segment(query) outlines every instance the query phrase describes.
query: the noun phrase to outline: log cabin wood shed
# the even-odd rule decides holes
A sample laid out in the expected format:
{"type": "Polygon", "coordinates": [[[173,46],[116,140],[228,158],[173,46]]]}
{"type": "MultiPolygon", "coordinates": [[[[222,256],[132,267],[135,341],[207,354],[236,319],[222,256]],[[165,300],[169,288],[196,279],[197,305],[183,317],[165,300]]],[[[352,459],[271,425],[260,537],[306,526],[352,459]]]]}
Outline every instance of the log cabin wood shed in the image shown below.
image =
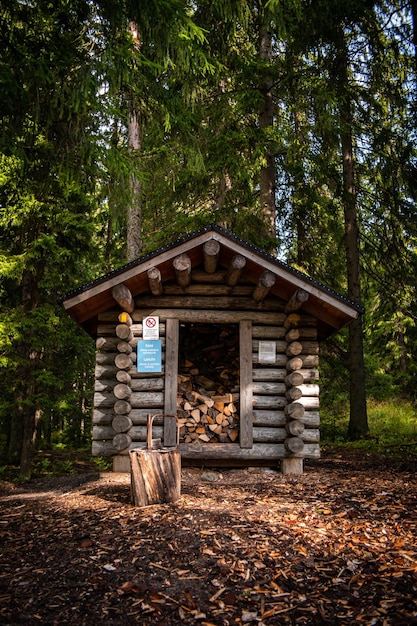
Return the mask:
{"type": "Polygon", "coordinates": [[[177,426],[169,414],[178,416],[181,457],[186,464],[204,466],[280,465],[284,474],[298,474],[303,472],[303,459],[320,457],[319,410],[319,343],[355,319],[363,312],[360,306],[216,225],[211,225],[126,265],[65,296],[60,302],[70,316],[96,340],[96,358],[92,454],[98,456],[112,456],[114,471],[129,471],[129,449],[145,447],[147,415],[159,415],[154,421],[153,436],[161,439],[165,447],[177,446],[177,426]]]}

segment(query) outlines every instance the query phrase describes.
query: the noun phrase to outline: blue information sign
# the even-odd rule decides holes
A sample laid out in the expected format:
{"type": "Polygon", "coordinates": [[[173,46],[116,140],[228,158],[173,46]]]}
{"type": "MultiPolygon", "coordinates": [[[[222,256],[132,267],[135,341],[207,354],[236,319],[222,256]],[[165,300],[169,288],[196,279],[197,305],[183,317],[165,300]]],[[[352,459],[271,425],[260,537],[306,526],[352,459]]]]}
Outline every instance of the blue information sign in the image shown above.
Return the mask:
{"type": "Polygon", "coordinates": [[[161,340],[139,340],[137,346],[137,371],[141,373],[152,372],[160,373],[162,370],[162,359],[161,340]]]}

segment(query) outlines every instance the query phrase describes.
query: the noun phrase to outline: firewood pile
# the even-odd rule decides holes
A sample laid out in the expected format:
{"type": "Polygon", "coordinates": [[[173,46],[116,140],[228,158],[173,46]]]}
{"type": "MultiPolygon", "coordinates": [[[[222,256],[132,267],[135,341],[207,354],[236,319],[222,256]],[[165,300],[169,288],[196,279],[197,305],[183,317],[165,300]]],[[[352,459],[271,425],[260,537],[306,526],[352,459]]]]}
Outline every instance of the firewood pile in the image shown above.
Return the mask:
{"type": "Polygon", "coordinates": [[[236,442],[239,435],[239,415],[238,411],[239,391],[239,363],[238,332],[234,326],[218,327],[211,325],[193,325],[189,324],[182,329],[183,336],[181,340],[182,350],[178,380],[178,414],[180,430],[180,441],[186,443],[229,443],[236,442]]]}

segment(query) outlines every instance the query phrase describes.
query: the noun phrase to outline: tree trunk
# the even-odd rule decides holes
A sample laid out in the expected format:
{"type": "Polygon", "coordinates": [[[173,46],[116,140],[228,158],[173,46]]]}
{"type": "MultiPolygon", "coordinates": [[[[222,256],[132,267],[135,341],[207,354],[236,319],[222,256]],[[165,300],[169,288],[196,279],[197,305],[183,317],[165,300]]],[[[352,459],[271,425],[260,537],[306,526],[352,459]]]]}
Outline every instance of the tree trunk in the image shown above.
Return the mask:
{"type": "Polygon", "coordinates": [[[413,31],[412,33],[414,49],[414,55],[415,67],[416,77],[415,81],[417,84],[417,0],[410,0],[410,6],[412,18],[412,23],[413,31]]]}
{"type": "MultiPolygon", "coordinates": [[[[130,176],[130,202],[127,211],[127,261],[129,262],[139,257],[142,250],[142,185],[136,173],[132,172],[130,176]]],[[[142,148],[142,140],[141,117],[137,109],[133,96],[130,95],[128,127],[128,146],[135,163],[142,148]]],[[[129,25],[136,51],[140,51],[140,40],[136,24],[132,21],[129,25]]]]}
{"type": "MultiPolygon", "coordinates": [[[[261,168],[260,175],[260,202],[262,214],[270,237],[275,238],[276,232],[275,171],[275,162],[274,155],[271,151],[271,147],[267,145],[265,153],[265,165],[261,168]]],[[[260,88],[263,98],[260,108],[259,115],[259,126],[261,130],[273,127],[274,119],[274,109],[272,91],[273,82],[271,76],[266,76],[261,83],[260,88]]],[[[272,63],[273,59],[272,44],[272,31],[271,31],[269,10],[265,7],[261,18],[259,42],[259,57],[262,62],[268,63],[272,63]]]]}
{"type": "MultiPolygon", "coordinates": [[[[357,304],[361,304],[359,242],[359,231],[358,227],[352,132],[352,104],[349,89],[348,66],[348,55],[342,27],[337,52],[337,75],[338,95],[341,126],[341,142],[343,165],[343,199],[345,230],[345,247],[347,267],[348,297],[357,304]]],[[[366,435],[369,429],[368,425],[365,384],[365,371],[363,349],[363,338],[362,319],[360,315],[349,327],[349,360],[350,382],[350,416],[348,428],[348,437],[353,441],[366,435]]]]}

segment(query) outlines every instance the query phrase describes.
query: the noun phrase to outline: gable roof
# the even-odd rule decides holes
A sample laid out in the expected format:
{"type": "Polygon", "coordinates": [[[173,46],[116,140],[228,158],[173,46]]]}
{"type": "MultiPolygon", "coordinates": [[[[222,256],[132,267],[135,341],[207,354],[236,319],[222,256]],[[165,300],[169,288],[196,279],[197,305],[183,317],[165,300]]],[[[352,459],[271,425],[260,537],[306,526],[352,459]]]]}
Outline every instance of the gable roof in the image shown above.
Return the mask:
{"type": "Polygon", "coordinates": [[[243,280],[256,284],[261,274],[266,270],[275,275],[276,281],[270,293],[288,301],[297,289],[302,289],[308,293],[308,299],[303,305],[303,311],[312,315],[319,320],[319,336],[324,338],[347,325],[363,313],[363,308],[340,294],[236,236],[218,225],[209,225],[189,235],[123,266],[65,295],[59,302],[75,321],[93,335],[98,315],[116,306],[111,292],[114,287],[123,283],[131,292],[134,297],[149,291],[147,271],[155,266],[161,271],[162,282],[175,280],[173,261],[179,254],[187,254],[191,261],[193,269],[203,263],[203,245],[212,238],[220,244],[219,265],[227,270],[235,254],[242,255],[246,260],[243,280]]]}

